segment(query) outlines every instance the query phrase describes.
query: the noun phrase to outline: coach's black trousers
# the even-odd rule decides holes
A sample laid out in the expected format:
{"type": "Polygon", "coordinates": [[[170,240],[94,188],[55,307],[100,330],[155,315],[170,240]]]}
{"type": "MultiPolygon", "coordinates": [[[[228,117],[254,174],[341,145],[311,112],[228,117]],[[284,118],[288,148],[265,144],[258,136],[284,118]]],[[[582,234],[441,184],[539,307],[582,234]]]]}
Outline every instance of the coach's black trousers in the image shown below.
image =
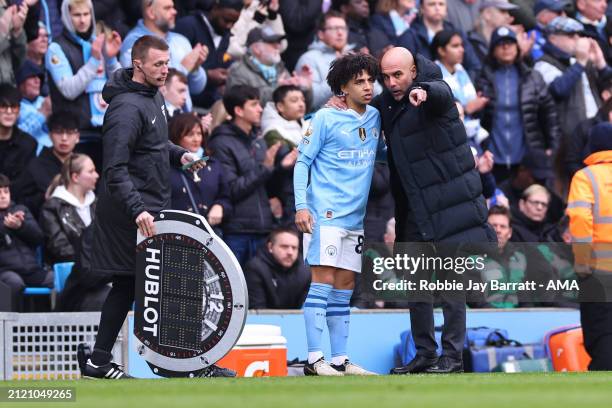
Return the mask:
{"type": "Polygon", "coordinates": [[[127,315],[134,301],[135,293],[135,276],[114,276],[112,283],[112,288],[106,299],[102,309],[100,323],[92,357],[92,362],[97,365],[103,365],[109,362],[112,358],[111,351],[127,315]]]}
{"type": "MultiPolygon", "coordinates": [[[[440,303],[442,307],[444,319],[444,324],[442,334],[442,344],[443,354],[457,360],[462,359],[462,355],[465,338],[466,328],[466,307],[465,302],[460,302],[452,300],[442,300],[440,303]]],[[[437,353],[437,344],[435,338],[435,332],[433,306],[433,302],[415,302],[410,304],[410,313],[411,331],[418,355],[430,358],[435,357],[437,353]]]]}
{"type": "MultiPolygon", "coordinates": [[[[452,290],[418,290],[411,293],[409,301],[411,330],[418,357],[434,358],[437,354],[437,343],[435,337],[434,306],[441,306],[443,312],[444,322],[441,341],[442,354],[456,360],[462,359],[466,330],[466,300],[464,291],[452,290]]],[[[456,256],[456,249],[454,245],[438,245],[430,243],[412,243],[405,246],[406,251],[413,256],[418,255],[443,258],[456,256]]],[[[414,274],[410,275],[409,280],[414,281],[419,286],[421,281],[434,282],[463,282],[463,274],[458,274],[453,270],[417,270],[414,274]]]]}

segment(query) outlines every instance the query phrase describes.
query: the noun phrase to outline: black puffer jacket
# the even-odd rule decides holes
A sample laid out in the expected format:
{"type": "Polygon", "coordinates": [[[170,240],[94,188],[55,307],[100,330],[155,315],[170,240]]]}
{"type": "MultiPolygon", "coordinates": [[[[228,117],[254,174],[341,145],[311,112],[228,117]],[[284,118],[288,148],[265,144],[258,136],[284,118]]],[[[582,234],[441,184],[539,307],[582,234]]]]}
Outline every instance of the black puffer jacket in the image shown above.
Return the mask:
{"type": "Polygon", "coordinates": [[[102,178],[102,189],[95,213],[92,253],[92,268],[98,271],[121,275],[132,275],[134,271],[134,257],[137,227],[134,221],[141,212],[147,211],[153,215],[158,214],[161,210],[169,208],[171,199],[170,164],[180,168],[180,159],[186,151],[168,141],[168,130],[164,100],[158,90],[132,81],[132,69],[120,69],[114,73],[103,89],[103,98],[110,104],[104,118],[103,137],[104,164],[102,178]]]}
{"type": "Polygon", "coordinates": [[[563,242],[557,230],[558,229],[556,224],[552,224],[545,221],[538,222],[529,218],[515,206],[512,210],[512,234],[511,241],[516,242],[563,242]]]}
{"type": "Polygon", "coordinates": [[[382,242],[386,229],[386,225],[389,219],[393,217],[393,199],[390,186],[390,172],[387,164],[383,163],[375,163],[374,171],[370,188],[364,223],[365,237],[365,242],[382,242]]]}
{"type": "Polygon", "coordinates": [[[283,268],[273,257],[266,246],[261,248],[255,256],[245,265],[245,274],[249,295],[249,308],[254,309],[297,309],[301,308],[306,297],[310,283],[310,272],[301,259],[301,254],[292,267],[288,269],[283,268]]]}
{"type": "MultiPolygon", "coordinates": [[[[529,148],[544,150],[548,149],[557,150],[561,136],[555,103],[540,73],[520,62],[518,66],[520,81],[520,106],[526,142],[529,148]]],[[[496,103],[496,87],[495,74],[496,66],[494,62],[487,61],[476,84],[477,88],[489,101],[482,113],[481,124],[488,131],[492,130],[496,103]]]]}
{"type": "MultiPolygon", "coordinates": [[[[24,171],[29,162],[36,157],[37,142],[32,136],[22,131],[15,125],[13,128],[12,135],[8,141],[0,142],[0,173],[4,174],[14,183],[24,171]]],[[[14,189],[12,189],[14,194],[14,189]]]]}
{"type": "Polygon", "coordinates": [[[229,187],[230,200],[233,207],[231,213],[225,214],[221,228],[225,234],[268,234],[273,227],[273,216],[270,209],[266,184],[274,172],[263,165],[267,148],[264,140],[256,137],[253,133],[249,135],[245,134],[241,129],[229,122],[225,122],[216,128],[210,137],[208,145],[213,157],[222,165],[225,175],[225,179],[229,187]]]}
{"type": "Polygon", "coordinates": [[[408,92],[403,100],[396,102],[387,89],[374,103],[381,113],[382,124],[387,140],[392,192],[395,200],[397,241],[414,242],[418,241],[485,242],[494,239],[494,234],[487,224],[487,208],[482,192],[482,185],[467,138],[465,129],[456,109],[451,89],[442,79],[441,71],[435,64],[418,54],[415,59],[417,66],[417,75],[414,86],[420,86],[428,92],[427,101],[418,107],[414,107],[408,100],[408,92]]]}
{"type": "MultiPolygon", "coordinates": [[[[75,249],[86,226],[73,205],[62,199],[57,197],[52,197],[42,206],[40,217],[40,225],[44,233],[46,242],[45,251],[45,257],[50,264],[58,262],[74,262],[76,256],[75,249]]],[[[91,214],[95,215],[95,201],[90,207],[91,214]]]]}
{"type": "Polygon", "coordinates": [[[33,284],[36,282],[41,282],[45,279],[46,273],[38,263],[36,257],[35,250],[38,245],[42,244],[43,240],[43,234],[38,224],[26,206],[11,203],[8,208],[0,211],[0,221],[9,213],[14,213],[22,210],[25,214],[25,218],[22,226],[18,229],[11,229],[5,226],[3,222],[0,222],[0,272],[11,271],[15,272],[23,276],[27,276],[27,282],[33,284]]]}

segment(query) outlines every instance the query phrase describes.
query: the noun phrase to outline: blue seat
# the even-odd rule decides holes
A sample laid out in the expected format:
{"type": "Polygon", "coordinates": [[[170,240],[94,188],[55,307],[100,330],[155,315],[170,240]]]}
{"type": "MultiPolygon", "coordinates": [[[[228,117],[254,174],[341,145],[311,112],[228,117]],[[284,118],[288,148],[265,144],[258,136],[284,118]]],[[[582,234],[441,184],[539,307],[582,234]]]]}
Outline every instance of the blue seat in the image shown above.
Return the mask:
{"type": "Polygon", "coordinates": [[[26,287],[23,292],[24,295],[50,295],[53,290],[57,293],[62,292],[65,286],[66,281],[71,272],[75,262],[64,262],[62,263],[58,263],[53,265],[54,273],[54,288],[40,287],[26,287]]]}
{"type": "Polygon", "coordinates": [[[65,283],[67,279],[71,272],[75,262],[64,262],[62,263],[57,263],[53,265],[54,273],[54,288],[57,293],[61,293],[65,287],[65,283]]]}
{"type": "Polygon", "coordinates": [[[52,291],[52,289],[45,287],[26,287],[23,292],[23,295],[50,295],[52,291]]]}

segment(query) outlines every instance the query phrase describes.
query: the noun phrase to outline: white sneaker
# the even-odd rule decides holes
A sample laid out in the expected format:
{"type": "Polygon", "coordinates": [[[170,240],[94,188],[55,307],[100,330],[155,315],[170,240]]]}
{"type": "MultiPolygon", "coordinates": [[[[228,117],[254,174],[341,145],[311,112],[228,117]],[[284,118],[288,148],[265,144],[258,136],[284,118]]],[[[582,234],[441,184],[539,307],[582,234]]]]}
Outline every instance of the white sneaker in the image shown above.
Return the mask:
{"type": "Polygon", "coordinates": [[[337,371],[342,373],[348,376],[375,376],[379,374],[367,370],[353,363],[346,359],[343,364],[337,365],[332,364],[331,367],[337,371]]]}
{"type": "Polygon", "coordinates": [[[304,365],[304,374],[307,376],[343,376],[343,373],[335,369],[322,357],[318,360],[312,364],[308,363],[304,365]]]}

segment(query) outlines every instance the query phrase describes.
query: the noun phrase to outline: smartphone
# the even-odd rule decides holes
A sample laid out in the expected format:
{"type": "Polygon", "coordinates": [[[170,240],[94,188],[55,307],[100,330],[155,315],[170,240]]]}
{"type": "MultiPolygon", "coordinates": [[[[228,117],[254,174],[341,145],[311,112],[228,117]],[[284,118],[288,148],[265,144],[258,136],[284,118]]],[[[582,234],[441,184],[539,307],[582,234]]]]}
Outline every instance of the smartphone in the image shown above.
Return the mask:
{"type": "Polygon", "coordinates": [[[188,170],[192,167],[197,163],[205,163],[209,158],[208,156],[204,156],[204,157],[186,164],[181,167],[181,169],[185,171],[188,170]]]}

